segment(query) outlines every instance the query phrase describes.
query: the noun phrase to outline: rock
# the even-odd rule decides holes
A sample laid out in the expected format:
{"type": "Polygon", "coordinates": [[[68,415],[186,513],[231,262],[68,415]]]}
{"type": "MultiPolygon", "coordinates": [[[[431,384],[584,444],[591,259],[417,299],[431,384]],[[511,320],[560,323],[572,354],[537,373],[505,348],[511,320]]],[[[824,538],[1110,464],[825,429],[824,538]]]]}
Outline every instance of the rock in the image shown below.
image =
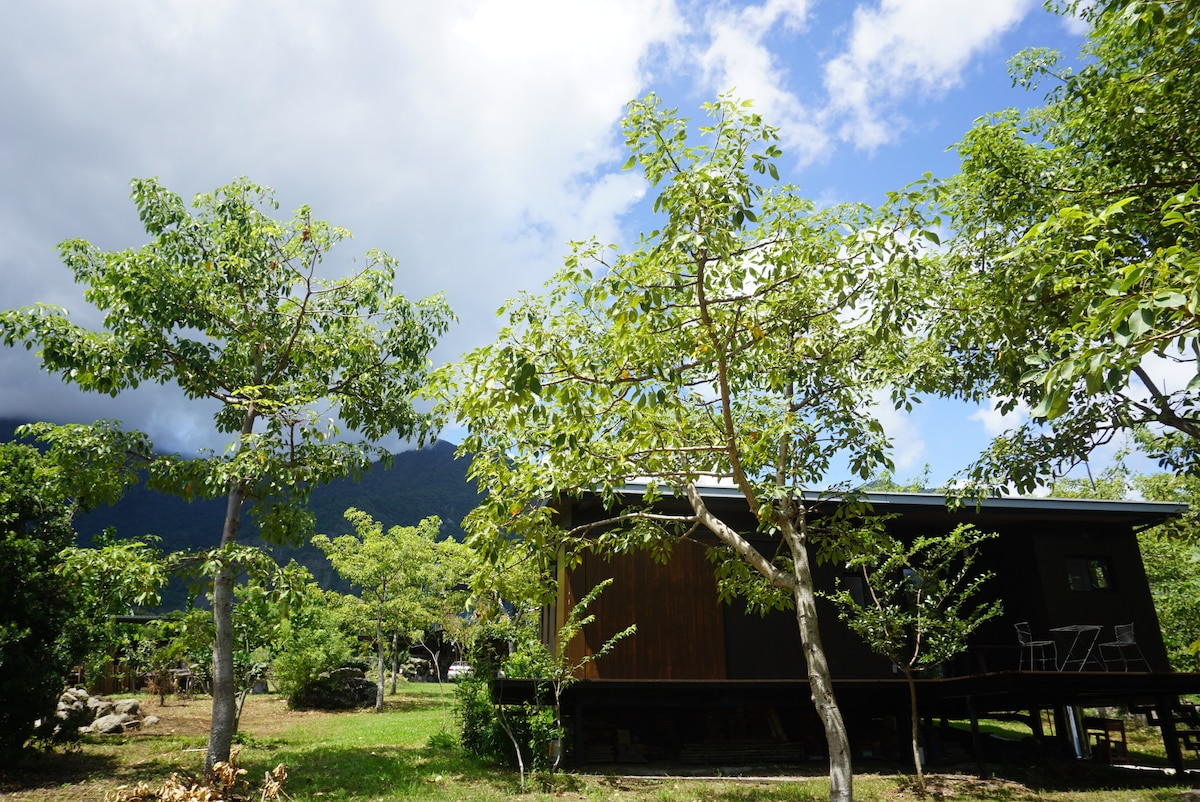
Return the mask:
{"type": "Polygon", "coordinates": [[[93,711],[93,716],[97,719],[102,718],[112,713],[114,709],[114,703],[101,697],[91,697],[86,700],[86,706],[93,711]]]}
{"type": "Polygon", "coordinates": [[[110,713],[110,714],[97,718],[90,727],[90,731],[106,734],[118,734],[123,733],[126,729],[126,724],[132,720],[131,716],[127,714],[110,713]]]}
{"type": "Polygon", "coordinates": [[[372,705],[376,699],[377,687],[375,683],[365,678],[361,669],[345,668],[323,674],[296,693],[288,702],[297,709],[343,710],[372,705]]]}
{"type": "Polygon", "coordinates": [[[140,716],[140,705],[137,699],[125,699],[114,703],[112,712],[127,714],[131,716],[140,716]]]}
{"type": "Polygon", "coordinates": [[[59,702],[69,706],[75,704],[84,704],[89,700],[90,696],[86,690],[81,688],[66,688],[59,698],[59,702]]]}
{"type": "Polygon", "coordinates": [[[150,715],[145,717],[141,720],[142,727],[147,727],[156,725],[160,722],[160,718],[154,715],[150,715]]]}

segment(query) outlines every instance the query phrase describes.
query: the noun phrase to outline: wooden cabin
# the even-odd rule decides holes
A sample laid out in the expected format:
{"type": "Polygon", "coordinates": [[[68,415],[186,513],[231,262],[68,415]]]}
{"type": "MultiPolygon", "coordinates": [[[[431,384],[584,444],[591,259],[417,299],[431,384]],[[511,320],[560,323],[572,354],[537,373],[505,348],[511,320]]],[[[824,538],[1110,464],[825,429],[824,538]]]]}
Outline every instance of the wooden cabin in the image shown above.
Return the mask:
{"type": "MultiPolygon", "coordinates": [[[[1181,723],[1180,694],[1200,692],[1200,674],[1171,674],[1135,533],[1184,512],[1185,504],[1040,498],[1003,498],[951,512],[940,494],[869,493],[874,513],[895,515],[886,526],[900,537],[946,532],[963,521],[999,536],[986,542],[978,566],[994,573],[985,592],[1003,601],[1004,613],[975,632],[965,653],[920,680],[922,715],[934,720],[1013,714],[1026,717],[1034,738],[1044,737],[1042,711],[1055,711],[1063,750],[1078,757],[1088,752],[1078,709],[1111,704],[1148,711],[1162,724],[1169,756],[1182,767],[1181,746],[1194,746],[1189,732],[1200,738],[1200,723],[1181,723]],[[1054,641],[1055,662],[1023,666],[1014,624],[1027,621],[1035,639],[1054,641]],[[1143,661],[1102,661],[1098,644],[1115,640],[1115,626],[1131,624],[1143,661]]],[[[586,675],[569,688],[563,703],[570,728],[567,757],[576,764],[653,761],[710,762],[715,755],[730,761],[743,749],[747,760],[796,761],[824,757],[824,740],[810,697],[794,613],[748,614],[743,603],[721,603],[707,552],[710,539],[680,541],[664,565],[642,551],[607,558],[588,554],[576,568],[560,571],[557,601],[545,610],[543,635],[551,646],[570,607],[597,583],[611,576],[615,581],[591,608],[596,621],[568,646],[573,660],[595,651],[615,633],[636,622],[638,632],[588,667],[586,675]]],[[[904,755],[908,694],[901,676],[886,659],[874,654],[839,619],[831,603],[821,600],[819,614],[822,638],[857,759],[904,755]]],[[[740,494],[728,487],[704,491],[709,508],[766,548],[740,494]]],[[[595,495],[558,504],[564,528],[611,516],[595,495]]],[[[819,590],[833,590],[845,567],[813,562],[819,590]]],[[[522,696],[519,680],[498,682],[500,694],[514,700],[522,696]]],[[[664,511],[686,509],[686,499],[668,498],[659,502],[664,511]]],[[[814,502],[818,517],[837,501],[814,502]]],[[[645,488],[630,486],[625,497],[639,499],[645,488]]]]}

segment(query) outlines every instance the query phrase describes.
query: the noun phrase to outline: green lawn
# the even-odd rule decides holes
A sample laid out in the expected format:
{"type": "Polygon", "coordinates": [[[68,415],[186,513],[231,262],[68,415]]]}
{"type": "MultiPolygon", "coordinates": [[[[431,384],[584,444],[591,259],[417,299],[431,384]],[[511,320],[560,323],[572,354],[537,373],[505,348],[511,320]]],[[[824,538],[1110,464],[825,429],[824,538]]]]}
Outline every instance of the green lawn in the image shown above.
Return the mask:
{"type": "MultiPolygon", "coordinates": [[[[385,712],[322,713],[291,711],[275,696],[250,697],[243,721],[239,762],[253,781],[283,762],[289,775],[283,789],[295,802],[375,802],[463,800],[505,800],[521,793],[515,772],[479,763],[445,742],[454,731],[451,687],[411,683],[389,698],[385,712]]],[[[174,772],[198,773],[202,765],[209,699],[170,700],[164,709],[148,697],[143,702],[147,712],[163,716],[162,724],[126,738],[88,738],[75,750],[37,755],[21,773],[0,771],[0,800],[7,802],[99,802],[116,787],[143,781],[159,784],[174,772]]],[[[1186,785],[1149,772],[1132,773],[1090,765],[1074,764],[1039,771],[1028,767],[995,767],[995,776],[983,781],[972,776],[973,766],[955,766],[952,773],[932,775],[931,783],[948,800],[1052,800],[1056,802],[1150,802],[1174,800],[1186,785]]],[[[598,774],[559,774],[549,790],[532,783],[523,800],[634,802],[821,800],[827,798],[827,780],[814,765],[807,776],[752,779],[637,778],[598,774]]],[[[879,802],[914,799],[907,774],[875,770],[856,775],[856,800],[879,802]]]]}

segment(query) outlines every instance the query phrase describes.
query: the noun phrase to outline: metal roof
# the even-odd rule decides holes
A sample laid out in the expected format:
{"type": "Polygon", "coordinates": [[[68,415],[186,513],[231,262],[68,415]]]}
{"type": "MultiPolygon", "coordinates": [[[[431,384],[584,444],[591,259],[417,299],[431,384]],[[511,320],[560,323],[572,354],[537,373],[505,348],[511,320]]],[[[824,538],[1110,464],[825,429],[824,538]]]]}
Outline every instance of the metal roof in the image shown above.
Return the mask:
{"type": "MultiPolygon", "coordinates": [[[[1043,497],[994,497],[980,500],[964,499],[961,509],[971,511],[977,509],[982,512],[1023,512],[1037,514],[1074,514],[1099,513],[1156,522],[1165,520],[1185,513],[1189,507],[1186,503],[1133,500],[1115,500],[1043,497]]],[[[913,508],[931,510],[946,507],[947,497],[939,493],[893,492],[866,491],[856,495],[877,508],[913,508]]],[[[740,490],[730,485],[700,485],[699,489],[703,498],[736,501],[745,499],[740,490]]],[[[845,494],[840,491],[826,491],[806,490],[801,495],[808,502],[824,501],[835,502],[845,494]]],[[[626,496],[642,495],[647,487],[647,483],[627,483],[619,492],[626,496]]]]}

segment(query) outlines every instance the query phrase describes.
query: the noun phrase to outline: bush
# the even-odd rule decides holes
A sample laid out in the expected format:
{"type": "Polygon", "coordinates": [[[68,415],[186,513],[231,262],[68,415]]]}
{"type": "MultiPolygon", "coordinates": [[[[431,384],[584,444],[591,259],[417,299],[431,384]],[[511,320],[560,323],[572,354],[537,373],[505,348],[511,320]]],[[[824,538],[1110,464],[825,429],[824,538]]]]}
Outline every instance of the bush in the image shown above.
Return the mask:
{"type": "Polygon", "coordinates": [[[301,687],[288,697],[289,706],[294,709],[347,710],[373,705],[376,700],[378,687],[376,683],[366,678],[361,669],[353,666],[343,666],[331,672],[325,672],[301,687]]]}
{"type": "Polygon", "coordinates": [[[283,633],[282,650],[273,662],[273,678],[279,693],[286,697],[290,706],[296,707],[305,691],[319,684],[323,674],[327,677],[351,658],[352,650],[349,640],[339,631],[334,622],[314,621],[299,623],[285,622],[280,626],[283,633]]]}
{"type": "Polygon", "coordinates": [[[0,446],[0,587],[4,588],[0,596],[0,766],[14,761],[33,732],[35,719],[53,717],[56,701],[64,686],[71,657],[69,645],[62,636],[77,608],[77,601],[54,570],[62,550],[73,542],[75,534],[71,524],[73,508],[47,462],[31,447],[5,443],[0,446]]]}
{"type": "Polygon", "coordinates": [[[462,680],[455,684],[455,712],[460,728],[460,740],[463,750],[480,757],[503,761],[503,754],[512,748],[500,727],[492,700],[488,680],[477,677],[462,680]]]}

